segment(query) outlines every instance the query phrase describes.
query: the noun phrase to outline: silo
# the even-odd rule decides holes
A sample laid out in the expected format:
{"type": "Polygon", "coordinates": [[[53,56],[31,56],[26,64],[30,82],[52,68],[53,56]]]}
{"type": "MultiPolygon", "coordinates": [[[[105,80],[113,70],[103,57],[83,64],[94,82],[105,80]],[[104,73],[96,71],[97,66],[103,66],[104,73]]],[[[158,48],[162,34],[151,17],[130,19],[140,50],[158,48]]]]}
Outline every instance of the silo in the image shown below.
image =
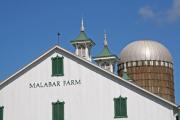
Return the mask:
{"type": "Polygon", "coordinates": [[[150,40],[138,40],[140,41],[135,41],[127,45],[121,52],[119,58],[120,56],[120,61],[118,65],[118,75],[121,77],[126,66],[127,73],[134,83],[147,90],[169,101],[174,102],[175,102],[174,92],[174,88],[173,67],[173,63],[171,55],[167,48],[165,46],[158,42],[150,40]]]}

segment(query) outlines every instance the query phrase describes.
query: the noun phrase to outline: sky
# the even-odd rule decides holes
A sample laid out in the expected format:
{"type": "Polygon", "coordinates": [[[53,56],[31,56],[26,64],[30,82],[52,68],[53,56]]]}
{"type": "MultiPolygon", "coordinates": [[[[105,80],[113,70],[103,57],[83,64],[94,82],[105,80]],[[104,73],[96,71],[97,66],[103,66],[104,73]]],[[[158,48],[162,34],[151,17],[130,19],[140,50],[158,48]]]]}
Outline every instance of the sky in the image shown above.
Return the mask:
{"type": "Polygon", "coordinates": [[[27,64],[31,62],[56,44],[57,44],[57,32],[61,32],[60,41],[60,46],[72,52],[75,50],[69,42],[79,35],[81,18],[83,17],[87,35],[97,44],[92,49],[92,56],[96,55],[101,51],[103,44],[104,30],[106,30],[108,39],[108,44],[111,52],[119,56],[121,50],[129,43],[136,40],[143,40],[145,39],[158,41],[165,45],[169,50],[173,58],[176,103],[180,105],[180,73],[179,75],[180,67],[180,36],[180,0],[135,0],[137,1],[129,0],[0,0],[0,53],[1,57],[0,62],[0,81],[5,79],[27,64]]]}

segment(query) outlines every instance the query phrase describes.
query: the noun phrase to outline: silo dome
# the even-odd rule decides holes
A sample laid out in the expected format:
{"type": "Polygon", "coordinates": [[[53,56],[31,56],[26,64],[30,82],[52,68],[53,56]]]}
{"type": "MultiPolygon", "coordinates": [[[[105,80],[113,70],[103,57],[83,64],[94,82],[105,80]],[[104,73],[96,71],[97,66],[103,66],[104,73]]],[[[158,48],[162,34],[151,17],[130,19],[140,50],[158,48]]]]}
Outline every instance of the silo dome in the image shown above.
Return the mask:
{"type": "Polygon", "coordinates": [[[138,40],[140,41],[135,41],[129,44],[124,48],[120,54],[120,62],[123,63],[131,61],[148,60],[155,60],[164,61],[172,63],[172,58],[170,53],[166,47],[160,43],[156,41],[148,40],[138,40]]]}
{"type": "Polygon", "coordinates": [[[150,40],[138,40],[140,41],[135,41],[131,43],[130,43],[125,47],[124,48],[120,54],[120,61],[118,64],[118,75],[123,78],[123,73],[126,72],[132,82],[147,90],[163,98],[172,102],[175,102],[174,89],[173,65],[173,63],[171,55],[167,48],[159,42],[150,40]]]}

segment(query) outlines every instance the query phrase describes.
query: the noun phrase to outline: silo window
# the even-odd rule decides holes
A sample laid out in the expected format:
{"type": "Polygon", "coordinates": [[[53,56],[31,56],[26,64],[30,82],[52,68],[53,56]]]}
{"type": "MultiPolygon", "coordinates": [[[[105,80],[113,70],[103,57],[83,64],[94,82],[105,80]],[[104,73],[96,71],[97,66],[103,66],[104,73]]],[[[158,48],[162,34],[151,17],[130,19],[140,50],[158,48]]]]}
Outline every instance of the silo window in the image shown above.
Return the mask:
{"type": "Polygon", "coordinates": [[[142,61],[138,61],[138,66],[142,66],[142,61]]]}
{"type": "Polygon", "coordinates": [[[150,65],[153,66],[153,61],[150,61],[150,65]]]}
{"type": "Polygon", "coordinates": [[[148,65],[148,61],[144,61],[144,65],[148,65]]]}
{"type": "Polygon", "coordinates": [[[64,68],[63,63],[63,57],[59,57],[57,54],[57,56],[52,58],[52,76],[63,76],[64,74],[64,69],[63,66],[64,68]]]}
{"type": "Polygon", "coordinates": [[[58,102],[52,103],[52,120],[64,120],[64,102],[56,101],[58,102]]]}
{"type": "Polygon", "coordinates": [[[165,61],[165,66],[168,67],[168,63],[166,62],[165,61]]]}
{"type": "Polygon", "coordinates": [[[3,120],[3,111],[4,107],[1,106],[0,109],[0,120],[3,120]]]}
{"type": "Polygon", "coordinates": [[[164,66],[164,62],[162,60],[161,62],[161,66],[164,66]]]}
{"type": "Polygon", "coordinates": [[[171,68],[174,66],[172,64],[168,64],[170,65],[170,69],[171,68]]]}
{"type": "Polygon", "coordinates": [[[156,60],[156,66],[160,65],[159,64],[158,60],[157,62],[156,60]]]}
{"type": "Polygon", "coordinates": [[[127,66],[130,67],[131,67],[131,61],[130,63],[129,61],[127,66]]]}
{"type": "Polygon", "coordinates": [[[136,66],[136,62],[134,60],[133,65],[134,66],[136,66]]]}
{"type": "Polygon", "coordinates": [[[127,117],[127,98],[124,98],[120,96],[119,98],[114,98],[114,117],[117,118],[123,118],[127,117]]]}

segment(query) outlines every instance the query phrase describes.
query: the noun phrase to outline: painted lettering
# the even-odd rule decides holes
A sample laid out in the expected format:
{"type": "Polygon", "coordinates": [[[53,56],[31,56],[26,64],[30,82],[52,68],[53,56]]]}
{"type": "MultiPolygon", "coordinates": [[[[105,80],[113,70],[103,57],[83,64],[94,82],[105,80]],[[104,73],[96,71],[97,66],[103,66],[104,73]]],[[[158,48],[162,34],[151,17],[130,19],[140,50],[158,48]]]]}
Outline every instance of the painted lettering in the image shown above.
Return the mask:
{"type": "Polygon", "coordinates": [[[39,88],[52,87],[67,86],[71,86],[81,84],[81,80],[62,80],[64,81],[59,81],[49,82],[51,81],[47,82],[39,82],[29,83],[29,88],[39,88]]]}

